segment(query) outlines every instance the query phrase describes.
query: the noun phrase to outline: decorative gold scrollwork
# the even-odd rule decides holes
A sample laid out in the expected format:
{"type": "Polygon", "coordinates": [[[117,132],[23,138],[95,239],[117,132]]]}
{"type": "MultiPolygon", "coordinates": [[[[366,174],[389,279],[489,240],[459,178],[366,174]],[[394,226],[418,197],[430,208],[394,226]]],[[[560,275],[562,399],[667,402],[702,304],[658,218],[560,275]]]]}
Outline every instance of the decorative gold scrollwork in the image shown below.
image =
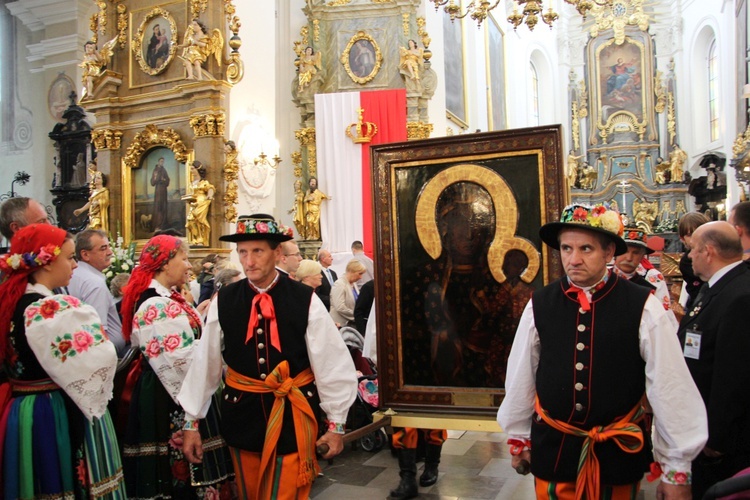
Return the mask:
{"type": "Polygon", "coordinates": [[[117,5],[117,19],[118,41],[120,48],[124,48],[127,41],[128,19],[126,12],[127,10],[126,6],[121,3],[117,5]]]}
{"type": "Polygon", "coordinates": [[[633,113],[626,111],[618,111],[610,116],[604,125],[597,124],[597,127],[600,131],[599,135],[605,145],[609,136],[616,132],[636,132],[639,136],[639,140],[642,141],[646,131],[647,124],[647,120],[639,121],[633,113]]]}
{"type": "Polygon", "coordinates": [[[225,113],[209,114],[196,115],[191,118],[189,124],[193,129],[195,137],[214,136],[223,136],[225,131],[225,113]]]}
{"type": "Polygon", "coordinates": [[[175,156],[175,160],[180,163],[185,163],[188,158],[188,151],[179,134],[171,128],[159,129],[155,124],[150,124],[141,132],[136,134],[123,159],[124,167],[131,168],[138,168],[138,163],[144,152],[155,146],[164,146],[172,150],[175,156]]]}
{"type": "Polygon", "coordinates": [[[228,41],[228,45],[232,50],[228,58],[223,61],[227,67],[226,74],[227,81],[232,84],[238,83],[244,76],[244,64],[240,57],[239,50],[242,44],[242,41],[238,34],[241,26],[241,22],[238,16],[235,15],[236,9],[231,0],[224,0],[225,14],[229,28],[232,33],[232,35],[228,41]]]}
{"type": "Polygon", "coordinates": [[[121,146],[121,138],[123,134],[122,131],[110,129],[98,129],[92,131],[92,141],[97,150],[119,150],[121,146]]]}
{"type": "Polygon", "coordinates": [[[225,141],[225,148],[226,158],[224,166],[224,177],[226,189],[224,197],[224,217],[227,222],[236,222],[237,214],[236,206],[238,198],[237,189],[237,182],[239,170],[238,151],[233,141],[225,141]]]}
{"type": "Polygon", "coordinates": [[[191,18],[199,18],[202,13],[207,9],[208,0],[190,0],[191,12],[191,18]]]}
{"type": "Polygon", "coordinates": [[[407,140],[412,140],[425,139],[429,138],[431,133],[433,129],[433,124],[429,123],[421,122],[407,122],[407,140]]]}

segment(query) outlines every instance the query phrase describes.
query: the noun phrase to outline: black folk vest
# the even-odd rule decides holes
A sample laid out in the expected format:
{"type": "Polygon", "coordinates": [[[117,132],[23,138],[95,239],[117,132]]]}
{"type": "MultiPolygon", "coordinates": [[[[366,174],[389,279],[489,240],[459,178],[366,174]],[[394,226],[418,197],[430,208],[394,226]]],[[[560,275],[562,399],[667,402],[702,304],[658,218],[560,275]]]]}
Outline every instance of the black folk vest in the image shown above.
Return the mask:
{"type": "MultiPolygon", "coordinates": [[[[276,284],[267,292],[273,301],[282,352],[271,346],[270,323],[267,318],[261,319],[250,340],[246,341],[252,301],[257,294],[246,279],[221,288],[218,299],[219,321],[224,334],[223,359],[229,367],[243,375],[256,379],[264,379],[281,362],[285,360],[289,363],[291,378],[310,367],[305,336],[313,289],[281,275],[276,284]]],[[[228,445],[248,451],[262,452],[267,423],[275,398],[272,393],[260,394],[242,391],[226,386],[221,395],[221,433],[228,445]]],[[[284,414],[283,425],[277,448],[279,454],[296,453],[297,447],[290,403],[286,401],[284,414]]],[[[319,400],[315,383],[300,388],[310,404],[315,414],[319,415],[319,400]]]]}
{"type": "MultiPolygon", "coordinates": [[[[541,405],[553,418],[586,430],[610,424],[625,415],[639,402],[645,391],[645,362],[639,353],[639,328],[644,306],[650,292],[647,288],[633,284],[612,273],[605,287],[593,294],[590,311],[584,313],[574,296],[564,294],[569,285],[566,277],[554,282],[533,294],[534,321],[540,338],[540,357],[536,378],[536,389],[541,405]]],[[[545,480],[556,482],[575,482],[583,438],[566,435],[548,426],[538,415],[534,415],[531,433],[533,459],[531,473],[545,480]]],[[[625,453],[611,441],[596,444],[594,449],[599,460],[602,484],[613,485],[630,484],[640,480],[648,464],[647,449],[635,454],[625,453]]]]}

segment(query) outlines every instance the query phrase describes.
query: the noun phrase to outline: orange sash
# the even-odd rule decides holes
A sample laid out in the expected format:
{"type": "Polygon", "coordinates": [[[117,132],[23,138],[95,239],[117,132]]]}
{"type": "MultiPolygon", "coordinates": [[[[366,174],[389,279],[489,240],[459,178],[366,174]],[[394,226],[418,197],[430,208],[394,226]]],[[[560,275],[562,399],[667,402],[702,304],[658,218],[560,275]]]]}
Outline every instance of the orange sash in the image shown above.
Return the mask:
{"type": "Polygon", "coordinates": [[[254,393],[273,393],[276,398],[272,407],[267,426],[260,466],[260,479],[258,485],[258,498],[271,498],[276,462],[276,447],[281,431],[285,407],[284,400],[288,398],[291,403],[299,457],[299,472],[297,478],[297,487],[313,482],[320,470],[315,455],[315,444],[317,437],[317,425],[316,418],[307,400],[299,388],[314,381],[314,375],[309,367],[294,378],[290,378],[288,361],[281,361],[264,381],[247,377],[229,368],[226,377],[226,384],[234,389],[254,393]]]}
{"type": "Polygon", "coordinates": [[[563,433],[585,438],[580,454],[576,484],[576,499],[585,498],[591,500],[600,498],[600,471],[599,462],[594,450],[594,444],[613,439],[620,449],[627,453],[637,453],[643,448],[644,442],[642,430],[636,423],[643,417],[643,408],[640,401],[629,413],[620,419],[606,426],[597,426],[588,431],[576,427],[565,422],[553,419],[546,410],[542,409],[537,395],[535,403],[535,411],[551,427],[563,433]]]}

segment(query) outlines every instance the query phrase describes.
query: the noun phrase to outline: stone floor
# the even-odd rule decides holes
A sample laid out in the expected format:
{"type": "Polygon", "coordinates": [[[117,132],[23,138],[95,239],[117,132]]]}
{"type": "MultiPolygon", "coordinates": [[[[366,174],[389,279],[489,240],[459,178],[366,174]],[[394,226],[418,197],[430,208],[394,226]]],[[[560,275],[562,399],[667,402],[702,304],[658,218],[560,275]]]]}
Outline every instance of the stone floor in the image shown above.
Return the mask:
{"type": "MultiPolygon", "coordinates": [[[[433,486],[419,489],[419,498],[447,500],[452,499],[529,500],[534,498],[532,476],[519,476],[510,466],[510,457],[504,433],[449,431],[449,437],[443,448],[438,482],[433,486]]],[[[311,497],[320,500],[356,499],[361,500],[386,499],[390,490],[399,483],[397,459],[387,446],[377,453],[367,452],[359,448],[348,448],[330,464],[321,461],[323,476],[318,478],[312,489],[311,497]]],[[[638,499],[652,499],[656,497],[656,483],[648,483],[644,480],[638,499]]],[[[418,475],[424,466],[421,462],[418,467],[418,475]]]]}

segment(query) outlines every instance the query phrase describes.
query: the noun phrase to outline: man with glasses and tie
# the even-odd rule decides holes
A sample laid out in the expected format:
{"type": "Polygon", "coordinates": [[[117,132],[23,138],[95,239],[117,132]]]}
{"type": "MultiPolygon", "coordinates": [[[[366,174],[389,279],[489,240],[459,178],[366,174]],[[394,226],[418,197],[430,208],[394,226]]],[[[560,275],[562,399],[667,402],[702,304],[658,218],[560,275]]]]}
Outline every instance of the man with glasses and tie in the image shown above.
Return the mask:
{"type": "Polygon", "coordinates": [[[333,261],[330,251],[323,249],[321,249],[318,254],[318,260],[323,269],[321,273],[323,276],[322,284],[316,289],[316,293],[320,298],[328,310],[330,311],[330,295],[332,287],[338,278],[337,273],[330,268],[333,261]]]}

